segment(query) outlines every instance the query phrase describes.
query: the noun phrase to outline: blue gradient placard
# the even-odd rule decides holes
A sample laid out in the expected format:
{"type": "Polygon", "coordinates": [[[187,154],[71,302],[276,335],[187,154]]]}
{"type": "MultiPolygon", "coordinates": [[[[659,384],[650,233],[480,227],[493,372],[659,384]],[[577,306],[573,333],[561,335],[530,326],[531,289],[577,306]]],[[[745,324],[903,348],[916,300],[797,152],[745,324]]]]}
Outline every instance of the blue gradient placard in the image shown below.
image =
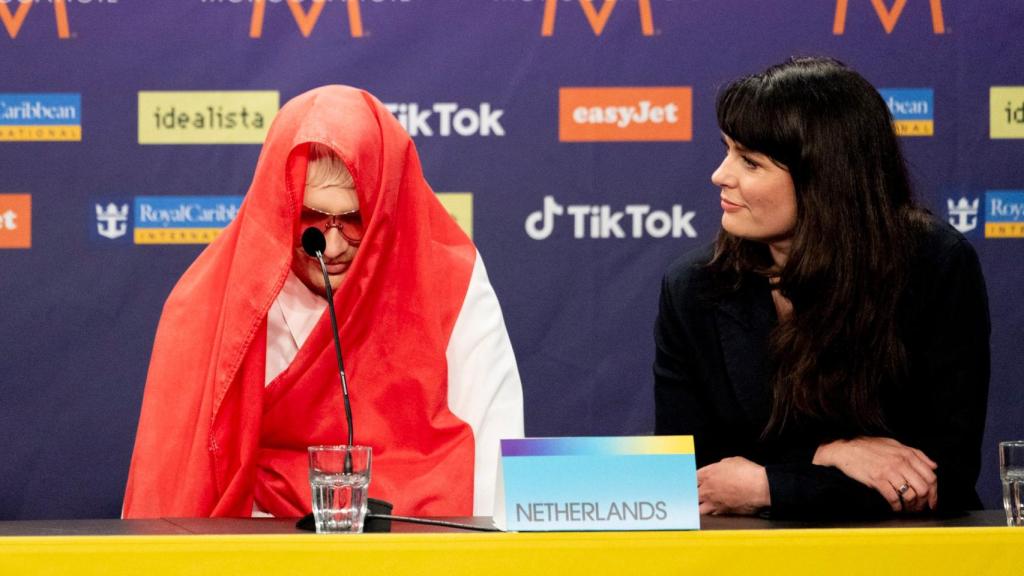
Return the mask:
{"type": "Polygon", "coordinates": [[[504,499],[496,505],[495,522],[504,529],[520,531],[665,530],[700,529],[693,443],[691,436],[539,438],[502,441],[501,481],[499,487],[499,497],[504,499]]]}

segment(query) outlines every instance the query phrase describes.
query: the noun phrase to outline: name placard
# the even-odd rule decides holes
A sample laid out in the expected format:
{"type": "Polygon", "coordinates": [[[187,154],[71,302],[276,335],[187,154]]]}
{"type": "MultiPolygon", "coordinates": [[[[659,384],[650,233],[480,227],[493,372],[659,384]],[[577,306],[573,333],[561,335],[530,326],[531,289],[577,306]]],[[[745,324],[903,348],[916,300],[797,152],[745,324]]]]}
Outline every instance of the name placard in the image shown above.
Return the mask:
{"type": "Polygon", "coordinates": [[[501,462],[497,489],[494,522],[500,529],[514,531],[680,530],[699,529],[699,513],[693,440],[691,436],[657,436],[653,437],[578,437],[501,440],[501,462]]]}

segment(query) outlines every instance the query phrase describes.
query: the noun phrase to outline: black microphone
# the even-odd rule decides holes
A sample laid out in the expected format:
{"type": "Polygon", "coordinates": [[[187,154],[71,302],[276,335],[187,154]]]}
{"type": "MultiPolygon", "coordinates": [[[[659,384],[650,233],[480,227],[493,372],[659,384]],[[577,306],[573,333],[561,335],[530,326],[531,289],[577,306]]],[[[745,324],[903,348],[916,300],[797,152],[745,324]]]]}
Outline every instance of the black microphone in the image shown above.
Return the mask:
{"type": "MultiPolygon", "coordinates": [[[[316,258],[320,264],[324,279],[326,294],[333,331],[333,336],[342,390],[348,433],[348,446],[354,446],[354,439],[353,422],[346,376],[340,342],[339,331],[333,303],[333,294],[327,269],[323,256],[323,252],[326,248],[326,239],[322,232],[316,227],[309,227],[303,232],[301,240],[304,251],[309,255],[316,258]]],[[[345,462],[345,473],[351,473],[351,461],[349,455],[345,462]]]]}
{"type": "MultiPolygon", "coordinates": [[[[333,337],[341,384],[348,431],[348,446],[354,445],[354,435],[352,414],[336,315],[333,304],[333,293],[323,254],[326,247],[326,237],[317,227],[309,227],[303,232],[301,240],[304,251],[310,256],[318,260],[323,274],[327,300],[333,331],[333,337]]],[[[369,513],[364,524],[364,532],[390,532],[392,504],[375,498],[368,498],[369,513]]],[[[296,523],[296,527],[304,530],[315,531],[314,515],[310,512],[296,523]]],[[[344,466],[345,473],[351,473],[352,467],[351,455],[347,454],[344,466]]]]}

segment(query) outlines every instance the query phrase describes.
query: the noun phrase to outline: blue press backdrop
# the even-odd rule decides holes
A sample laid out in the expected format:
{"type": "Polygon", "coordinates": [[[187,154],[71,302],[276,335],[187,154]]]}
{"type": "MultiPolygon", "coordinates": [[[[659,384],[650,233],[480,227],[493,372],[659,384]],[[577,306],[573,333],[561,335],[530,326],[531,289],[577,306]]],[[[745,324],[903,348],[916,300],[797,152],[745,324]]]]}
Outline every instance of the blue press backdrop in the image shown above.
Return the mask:
{"type": "MultiPolygon", "coordinates": [[[[714,119],[714,97],[721,84],[796,54],[834,55],[861,71],[879,88],[930,88],[934,135],[902,139],[921,200],[937,214],[976,227],[965,233],[979,252],[988,282],[993,324],[993,371],[980,491],[988,508],[999,506],[996,441],[1024,437],[1021,344],[1024,339],[1024,238],[986,238],[987,192],[1024,190],[1024,140],[990,138],[990,86],[1024,86],[1021,34],[1024,4],[1009,0],[799,0],[753,1],[639,0],[361,0],[357,35],[343,0],[328,0],[307,38],[283,0],[266,1],[262,36],[254,39],[249,30],[259,0],[39,0],[23,13],[17,0],[2,0],[0,96],[25,93],[80,93],[81,141],[7,141],[0,123],[0,214],[6,194],[31,194],[31,248],[0,250],[0,439],[0,519],[118,516],[153,336],[163,300],[202,245],[142,245],[97,234],[96,204],[130,204],[139,196],[244,195],[259,152],[258,144],[139,145],[137,112],[139,91],[276,90],[282,102],[318,84],[341,83],[365,87],[387,103],[417,103],[422,110],[446,101],[479,111],[484,103],[496,110],[503,135],[439,135],[438,113],[429,118],[434,136],[415,136],[428,180],[436,191],[473,193],[473,233],[504,309],[524,384],[527,433],[533,436],[649,434],[653,429],[652,332],[661,273],[677,255],[713,239],[720,216],[717,191],[708,180],[723,153],[714,119]],[[559,134],[560,87],[691,87],[693,108],[679,111],[692,125],[692,139],[660,142],[560,142],[559,134]],[[575,238],[573,215],[556,217],[549,237],[534,239],[525,224],[550,195],[560,206],[589,205],[622,212],[630,205],[686,214],[697,237],[625,233],[626,238],[575,238]],[[949,215],[947,200],[980,201],[978,215],[949,215]],[[542,33],[550,7],[556,7],[551,35],[542,33]],[[844,33],[835,30],[837,12],[846,11],[844,33]]],[[[1009,107],[1024,106],[1019,90],[1009,107]]],[[[300,7],[312,19],[312,1],[300,7]]]]}

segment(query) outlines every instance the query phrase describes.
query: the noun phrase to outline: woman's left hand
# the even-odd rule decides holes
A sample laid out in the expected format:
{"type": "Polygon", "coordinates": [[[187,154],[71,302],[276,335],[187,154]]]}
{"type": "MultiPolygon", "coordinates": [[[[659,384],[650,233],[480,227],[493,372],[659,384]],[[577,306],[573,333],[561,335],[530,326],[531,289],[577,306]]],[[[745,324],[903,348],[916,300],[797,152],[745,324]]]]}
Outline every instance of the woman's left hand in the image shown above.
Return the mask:
{"type": "Polygon", "coordinates": [[[770,505],[770,492],[765,468],[743,457],[728,457],[716,463],[705,466],[697,470],[697,476],[700,514],[727,514],[754,515],[761,509],[770,505]]]}
{"type": "Polygon", "coordinates": [[[849,440],[838,440],[818,447],[813,458],[812,464],[836,467],[847,476],[879,492],[889,503],[894,512],[921,512],[928,509],[935,510],[938,502],[938,482],[935,471],[938,465],[921,450],[905,445],[892,438],[884,437],[857,437],[849,440]]]}

